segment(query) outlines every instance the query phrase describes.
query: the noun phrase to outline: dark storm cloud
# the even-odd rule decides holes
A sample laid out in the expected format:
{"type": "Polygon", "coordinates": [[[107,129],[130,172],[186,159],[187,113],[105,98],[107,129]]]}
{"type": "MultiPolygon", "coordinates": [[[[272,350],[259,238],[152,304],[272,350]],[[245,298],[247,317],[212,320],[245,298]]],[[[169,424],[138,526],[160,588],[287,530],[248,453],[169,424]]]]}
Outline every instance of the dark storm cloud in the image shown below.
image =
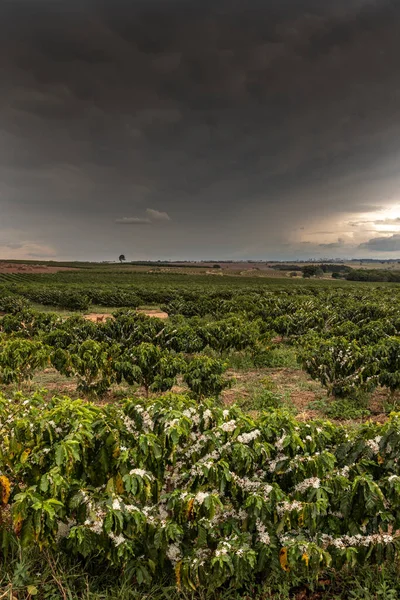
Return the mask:
{"type": "MultiPolygon", "coordinates": [[[[148,256],[262,255],[290,252],[289,232],[311,216],[321,219],[347,213],[376,212],[392,199],[398,187],[400,57],[400,2],[385,0],[230,0],[200,1],[188,0],[95,0],[12,0],[0,4],[1,35],[0,40],[0,198],[5,236],[14,235],[21,244],[33,240],[64,257],[85,253],[93,258],[122,250],[148,256]],[[137,225],[171,220],[167,227],[112,229],[115,223],[137,225]]],[[[335,248],[335,242],[326,241],[315,247],[335,248]]]]}
{"type": "Polygon", "coordinates": [[[400,252],[400,234],[396,233],[388,237],[377,237],[370,240],[364,243],[360,244],[360,248],[369,250],[373,252],[400,252]]]}

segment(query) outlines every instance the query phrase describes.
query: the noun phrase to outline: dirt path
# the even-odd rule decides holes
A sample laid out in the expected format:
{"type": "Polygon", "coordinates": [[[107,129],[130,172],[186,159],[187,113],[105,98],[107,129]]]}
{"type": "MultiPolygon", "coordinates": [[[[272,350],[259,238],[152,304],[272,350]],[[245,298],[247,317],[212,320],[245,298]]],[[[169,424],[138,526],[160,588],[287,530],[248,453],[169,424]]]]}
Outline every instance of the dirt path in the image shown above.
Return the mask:
{"type": "MultiPolygon", "coordinates": [[[[112,314],[108,313],[89,313],[85,315],[85,319],[97,323],[101,323],[113,318],[112,314]]],[[[142,314],[146,314],[148,316],[158,318],[164,320],[168,318],[168,313],[155,309],[138,309],[137,312],[142,314]]]]}
{"type": "Polygon", "coordinates": [[[168,313],[161,311],[157,309],[138,309],[137,312],[144,314],[148,316],[157,318],[162,319],[167,319],[168,317],[168,313]]]}
{"type": "Polygon", "coordinates": [[[84,316],[85,319],[90,321],[99,323],[101,322],[105,322],[106,320],[113,319],[113,318],[112,314],[108,313],[90,313],[84,316]]]}

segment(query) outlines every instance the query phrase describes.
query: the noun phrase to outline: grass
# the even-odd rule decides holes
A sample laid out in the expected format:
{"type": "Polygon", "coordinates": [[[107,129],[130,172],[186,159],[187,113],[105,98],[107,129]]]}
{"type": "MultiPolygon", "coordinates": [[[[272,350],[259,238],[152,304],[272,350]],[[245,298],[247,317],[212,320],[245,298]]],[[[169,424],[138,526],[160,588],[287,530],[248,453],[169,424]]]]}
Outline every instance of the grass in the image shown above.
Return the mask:
{"type": "Polygon", "coordinates": [[[291,368],[295,369],[300,367],[298,367],[297,355],[294,348],[292,346],[281,344],[274,348],[271,352],[269,361],[267,366],[274,368],[291,368]]]}
{"type": "MultiPolygon", "coordinates": [[[[55,313],[66,318],[74,316],[81,316],[85,314],[95,313],[104,314],[111,314],[120,309],[120,308],[98,305],[90,305],[89,310],[87,311],[74,311],[60,308],[60,307],[48,305],[44,305],[34,302],[30,302],[29,307],[37,311],[47,313],[55,313]]],[[[161,310],[159,305],[154,305],[149,304],[138,307],[141,310],[161,310]]],[[[128,310],[132,310],[132,307],[124,307],[128,310]]]]}
{"type": "Polygon", "coordinates": [[[309,407],[310,409],[319,411],[326,417],[337,420],[355,420],[370,416],[371,412],[368,408],[362,407],[358,401],[347,399],[342,399],[338,400],[333,400],[329,402],[325,400],[317,400],[310,402],[309,407]]]}
{"type": "MultiPolygon", "coordinates": [[[[297,355],[294,348],[288,345],[282,344],[273,347],[272,349],[261,356],[253,356],[249,350],[224,353],[223,357],[229,364],[230,368],[238,370],[243,370],[261,368],[267,367],[272,368],[291,368],[298,369],[297,355]]],[[[219,354],[206,348],[206,353],[219,358],[219,354]]]]}
{"type": "Polygon", "coordinates": [[[298,586],[283,573],[268,577],[266,582],[247,589],[225,589],[215,592],[204,588],[196,592],[179,591],[167,582],[142,588],[137,585],[132,578],[108,567],[98,570],[89,562],[84,563],[46,549],[41,552],[35,551],[23,556],[16,547],[12,556],[8,557],[6,564],[0,562],[0,598],[7,600],[31,600],[35,598],[43,600],[219,600],[397,600],[400,595],[400,578],[399,565],[394,561],[377,565],[352,569],[348,567],[340,572],[327,571],[324,579],[310,581],[308,585],[298,586]]]}
{"type": "Polygon", "coordinates": [[[257,389],[249,396],[243,398],[237,402],[241,409],[248,412],[255,411],[259,412],[279,409],[280,408],[286,408],[292,412],[296,410],[290,403],[288,397],[271,390],[262,387],[257,389]]]}

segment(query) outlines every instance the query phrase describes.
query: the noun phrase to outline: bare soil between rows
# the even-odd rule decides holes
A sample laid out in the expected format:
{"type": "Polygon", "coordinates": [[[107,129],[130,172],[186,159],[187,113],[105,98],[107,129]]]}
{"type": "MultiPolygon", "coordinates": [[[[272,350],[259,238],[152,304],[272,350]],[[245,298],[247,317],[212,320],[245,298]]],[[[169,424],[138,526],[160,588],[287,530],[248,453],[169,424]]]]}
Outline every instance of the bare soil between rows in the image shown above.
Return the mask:
{"type": "Polygon", "coordinates": [[[0,273],[4,274],[33,273],[56,273],[62,271],[75,271],[80,270],[72,267],[58,266],[53,266],[34,264],[29,264],[17,263],[19,264],[4,262],[6,261],[0,261],[0,273]]]}
{"type": "MultiPolygon", "coordinates": [[[[85,319],[97,323],[104,322],[108,320],[113,318],[112,314],[108,313],[103,313],[97,312],[95,313],[89,313],[84,316],[85,319]]],[[[164,320],[168,318],[168,313],[155,309],[138,309],[136,312],[152,317],[157,318],[164,320]]]]}

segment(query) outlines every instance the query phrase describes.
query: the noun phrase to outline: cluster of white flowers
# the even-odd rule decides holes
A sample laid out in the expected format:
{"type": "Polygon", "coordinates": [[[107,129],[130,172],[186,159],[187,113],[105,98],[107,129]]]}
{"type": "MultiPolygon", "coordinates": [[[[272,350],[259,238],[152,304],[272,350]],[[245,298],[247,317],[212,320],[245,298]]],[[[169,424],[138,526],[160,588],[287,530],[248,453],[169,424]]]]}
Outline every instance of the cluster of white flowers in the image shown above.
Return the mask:
{"type": "Polygon", "coordinates": [[[103,533],[103,521],[106,513],[102,508],[96,507],[90,516],[86,520],[84,524],[89,527],[90,530],[99,535],[103,533]]]}
{"type": "Polygon", "coordinates": [[[181,550],[179,546],[176,544],[170,544],[168,547],[166,554],[169,560],[174,564],[175,564],[181,560],[182,556],[181,550]]]}
{"type": "Polygon", "coordinates": [[[366,445],[372,450],[374,454],[378,454],[379,450],[379,444],[382,438],[381,436],[377,436],[373,439],[370,439],[365,441],[366,445]]]}
{"type": "Polygon", "coordinates": [[[394,537],[387,533],[381,533],[377,534],[373,534],[364,536],[359,534],[353,536],[345,535],[335,538],[327,534],[321,534],[321,542],[324,548],[329,546],[333,546],[339,549],[342,549],[350,547],[368,547],[371,545],[383,544],[384,545],[392,543],[394,541],[394,537]]]}
{"type": "Polygon", "coordinates": [[[277,510],[279,517],[283,516],[286,512],[291,512],[296,510],[300,510],[303,508],[303,504],[300,502],[296,500],[295,500],[291,502],[285,501],[277,505],[277,510]]]}
{"type": "MultiPolygon", "coordinates": [[[[63,432],[62,428],[56,425],[56,424],[53,420],[49,420],[51,421],[48,421],[48,424],[54,429],[55,433],[60,434],[63,432]]],[[[24,405],[27,401],[28,402],[28,400],[24,402],[24,405]]]]}
{"type": "Polygon", "coordinates": [[[201,505],[210,494],[208,493],[199,491],[196,495],[195,497],[195,501],[199,504],[201,505]]]}
{"type": "Polygon", "coordinates": [[[145,410],[142,414],[142,425],[143,429],[145,432],[149,432],[153,431],[154,427],[154,423],[152,418],[148,412],[146,411],[145,410]]]}
{"type": "Polygon", "coordinates": [[[175,427],[180,423],[180,419],[179,418],[175,418],[170,421],[165,422],[164,426],[167,431],[175,427]]]}
{"type": "Polygon", "coordinates": [[[132,469],[129,474],[132,476],[132,475],[136,475],[141,477],[142,478],[146,477],[144,476],[151,477],[150,473],[149,475],[145,470],[138,468],[134,468],[136,469],[132,469]]]}
{"type": "Polygon", "coordinates": [[[154,506],[144,506],[141,511],[144,515],[146,517],[147,523],[151,524],[152,526],[155,522],[156,524],[157,519],[151,514],[150,513],[154,512],[155,508],[154,506]]]}
{"type": "Polygon", "coordinates": [[[229,416],[229,412],[231,411],[227,410],[223,410],[222,414],[224,419],[228,418],[229,416]]]}
{"type": "Polygon", "coordinates": [[[201,434],[197,436],[195,435],[194,439],[191,440],[196,442],[190,446],[190,447],[185,454],[186,458],[191,458],[193,454],[198,453],[201,451],[205,444],[206,443],[207,443],[209,438],[204,434],[201,434]]]}
{"type": "Polygon", "coordinates": [[[121,510],[122,506],[121,505],[121,499],[118,498],[114,498],[112,505],[113,510],[121,510]]]}
{"type": "Polygon", "coordinates": [[[282,451],[283,449],[283,445],[286,438],[286,433],[282,433],[284,434],[276,441],[275,446],[278,451],[282,451]]]}
{"type": "Polygon", "coordinates": [[[211,421],[212,417],[212,412],[210,409],[206,409],[203,413],[203,418],[204,422],[208,425],[211,421]]]}
{"type": "Polygon", "coordinates": [[[136,411],[141,415],[142,421],[142,426],[144,431],[147,432],[153,431],[154,427],[154,423],[152,418],[148,411],[143,408],[139,403],[135,407],[136,411]]]}
{"type": "Polygon", "coordinates": [[[232,546],[228,541],[221,541],[218,545],[218,547],[215,552],[215,556],[218,557],[224,555],[226,555],[228,553],[232,546]]]}
{"type": "Polygon", "coordinates": [[[321,483],[320,479],[316,477],[312,477],[304,480],[295,486],[295,491],[302,492],[303,492],[312,487],[313,488],[317,489],[320,487],[321,483]]]}
{"type": "Polygon", "coordinates": [[[116,547],[120,546],[122,544],[126,541],[124,536],[122,534],[118,535],[117,535],[110,531],[109,536],[113,542],[116,547]]]}
{"type": "Polygon", "coordinates": [[[262,543],[268,545],[270,544],[270,537],[267,531],[265,526],[260,519],[257,519],[256,524],[256,528],[258,535],[259,538],[262,543]]]}
{"type": "Polygon", "coordinates": [[[234,482],[243,490],[252,493],[262,493],[267,498],[273,488],[272,486],[264,482],[250,479],[246,477],[241,478],[232,472],[231,474],[234,482]]]}
{"type": "Polygon", "coordinates": [[[245,444],[247,444],[257,438],[261,435],[261,432],[257,429],[250,432],[241,434],[237,437],[237,442],[245,444]]]}
{"type": "Polygon", "coordinates": [[[200,548],[196,550],[196,556],[191,562],[192,566],[204,566],[205,562],[209,559],[211,555],[211,551],[207,548],[200,548]]]}
{"type": "Polygon", "coordinates": [[[236,510],[232,508],[232,509],[222,511],[215,514],[210,524],[212,526],[223,523],[230,519],[236,519],[241,521],[245,521],[247,519],[248,515],[247,511],[243,509],[236,510]]]}
{"type": "Polygon", "coordinates": [[[222,424],[220,428],[222,431],[227,432],[232,432],[236,430],[237,424],[235,420],[231,420],[227,422],[222,424]]]}
{"type": "Polygon", "coordinates": [[[343,469],[338,470],[338,475],[342,476],[347,478],[349,475],[350,469],[352,465],[348,465],[342,468],[343,469]]]}
{"type": "Polygon", "coordinates": [[[288,458],[286,455],[282,454],[278,454],[275,458],[275,459],[270,460],[268,466],[268,471],[271,473],[275,472],[277,466],[279,462],[283,462],[282,461],[287,459],[288,458]]]}
{"type": "Polygon", "coordinates": [[[143,512],[137,506],[133,505],[125,505],[125,509],[128,513],[139,512],[143,512]]]}
{"type": "MultiPolygon", "coordinates": [[[[182,414],[189,419],[190,419],[195,426],[198,426],[200,422],[200,416],[197,412],[193,407],[189,407],[189,408],[184,410],[182,414]]],[[[196,435],[193,431],[191,435],[194,435],[196,439],[196,435]]]]}
{"type": "Polygon", "coordinates": [[[86,504],[89,508],[91,505],[90,498],[85,490],[80,490],[80,491],[82,498],[82,503],[86,504]]]}
{"type": "Polygon", "coordinates": [[[133,420],[129,417],[126,415],[124,415],[122,420],[127,431],[132,434],[136,432],[136,426],[134,420],[133,420]]]}

